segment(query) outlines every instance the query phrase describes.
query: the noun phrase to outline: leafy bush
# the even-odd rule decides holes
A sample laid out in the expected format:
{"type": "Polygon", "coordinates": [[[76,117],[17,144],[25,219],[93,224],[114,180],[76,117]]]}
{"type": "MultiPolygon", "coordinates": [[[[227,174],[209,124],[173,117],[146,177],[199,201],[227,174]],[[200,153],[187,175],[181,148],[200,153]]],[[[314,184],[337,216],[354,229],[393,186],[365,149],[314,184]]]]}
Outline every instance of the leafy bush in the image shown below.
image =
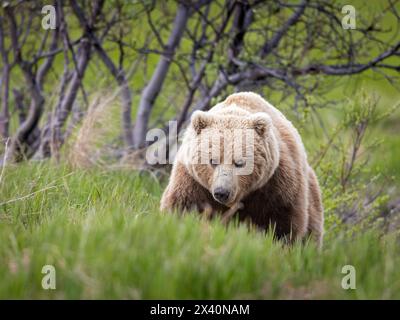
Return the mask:
{"type": "MultiPolygon", "coordinates": [[[[382,227],[384,221],[381,216],[389,198],[387,191],[382,186],[389,184],[390,180],[378,167],[371,165],[371,154],[380,154],[382,139],[375,138],[375,125],[390,115],[397,106],[382,112],[378,107],[378,98],[363,91],[357,96],[346,101],[340,109],[341,113],[332,124],[332,119],[329,119],[331,128],[324,143],[320,144],[318,148],[310,150],[313,157],[311,161],[312,165],[316,170],[322,190],[326,221],[325,225],[328,237],[334,237],[344,229],[348,235],[352,236],[362,229],[382,227]]],[[[309,117],[307,111],[305,117],[309,117]]]]}

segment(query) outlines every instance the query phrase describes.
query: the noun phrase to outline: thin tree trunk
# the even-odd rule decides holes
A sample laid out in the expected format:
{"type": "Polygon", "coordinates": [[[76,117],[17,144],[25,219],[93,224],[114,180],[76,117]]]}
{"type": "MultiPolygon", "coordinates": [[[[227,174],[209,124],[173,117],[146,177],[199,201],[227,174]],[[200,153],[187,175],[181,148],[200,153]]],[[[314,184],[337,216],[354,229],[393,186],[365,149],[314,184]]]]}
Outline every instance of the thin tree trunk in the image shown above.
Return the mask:
{"type": "Polygon", "coordinates": [[[25,151],[26,143],[30,134],[34,131],[37,126],[43,111],[44,99],[39,85],[36,81],[35,76],[32,71],[32,66],[27,62],[22,59],[21,50],[18,43],[18,39],[17,26],[12,7],[5,7],[4,11],[8,17],[10,24],[10,30],[11,42],[14,54],[14,60],[21,68],[31,95],[31,101],[27,117],[22,125],[17,130],[11,141],[10,147],[7,151],[7,158],[12,162],[22,160],[25,151]]]}
{"type": "MultiPolygon", "coordinates": [[[[76,1],[71,1],[72,7],[81,25],[86,31],[87,35],[90,39],[96,51],[103,63],[116,80],[120,88],[120,94],[122,109],[122,127],[125,146],[129,149],[133,148],[132,126],[131,113],[132,97],[132,93],[127,80],[125,72],[122,67],[118,68],[103,48],[100,41],[96,36],[94,29],[90,27],[83,11],[76,1]]],[[[98,5],[99,11],[103,4],[99,1],[98,5]]]]}
{"type": "Polygon", "coordinates": [[[1,101],[0,126],[0,134],[2,138],[7,139],[9,135],[9,94],[10,72],[10,66],[5,64],[3,68],[2,80],[1,87],[1,101]]]}
{"type": "Polygon", "coordinates": [[[167,73],[173,57],[183,35],[189,15],[189,8],[181,3],[178,8],[174,22],[174,26],[168,41],[165,52],[161,57],[149,82],[143,91],[137,114],[136,121],[133,132],[133,143],[135,150],[143,146],[145,142],[145,138],[148,127],[148,124],[152,108],[166,78],[167,73]]]}
{"type": "Polygon", "coordinates": [[[90,34],[94,43],[94,47],[100,58],[104,64],[111,73],[116,80],[120,88],[120,94],[122,109],[122,122],[124,142],[129,151],[133,147],[132,126],[131,114],[132,96],[132,92],[129,86],[128,80],[126,77],[125,71],[121,68],[117,68],[113,62],[107,54],[94,34],[90,34]]]}
{"type": "Polygon", "coordinates": [[[3,21],[1,16],[0,19],[0,52],[3,64],[2,79],[0,86],[1,89],[0,94],[1,100],[0,123],[0,134],[4,139],[8,138],[9,134],[9,92],[10,76],[11,66],[8,59],[8,54],[5,48],[4,34],[3,29],[3,21]]]}
{"type": "Polygon", "coordinates": [[[15,108],[18,114],[19,123],[20,125],[25,121],[26,117],[25,109],[23,103],[23,99],[24,101],[23,95],[20,90],[14,89],[13,90],[14,100],[15,108]]]}
{"type": "MultiPolygon", "coordinates": [[[[219,42],[227,26],[235,6],[237,6],[237,11],[235,20],[231,32],[235,34],[236,41],[234,42],[235,46],[241,46],[244,35],[244,29],[242,30],[243,26],[238,24],[244,24],[244,19],[250,20],[249,17],[237,17],[240,16],[248,15],[248,13],[242,11],[248,10],[250,11],[245,3],[236,3],[232,4],[228,4],[226,16],[216,32],[215,39],[212,41],[216,44],[219,42]],[[241,32],[239,36],[239,32],[241,32]]],[[[211,48],[197,73],[194,77],[189,89],[189,92],[183,105],[182,110],[177,119],[177,131],[180,132],[185,121],[186,121],[189,109],[193,101],[194,95],[197,89],[200,85],[203,78],[206,73],[206,69],[213,59],[214,53],[214,48],[211,48]]],[[[198,108],[200,104],[208,105],[208,104],[214,96],[209,96],[208,92],[204,91],[202,95],[201,100],[197,105],[198,108]]],[[[235,51],[232,50],[233,44],[228,50],[229,60],[233,54],[234,51],[236,56],[240,50],[240,48],[235,51]]],[[[217,93],[214,90],[212,94],[217,93]]],[[[249,23],[247,20],[247,26],[249,23]]]]}
{"type": "Polygon", "coordinates": [[[24,146],[27,141],[30,134],[34,131],[37,126],[43,111],[44,102],[44,98],[36,82],[32,79],[33,75],[31,74],[26,74],[25,76],[28,82],[30,82],[30,91],[32,97],[28,115],[23,124],[19,127],[17,131],[13,137],[11,145],[8,150],[8,154],[7,159],[13,162],[22,160],[25,152],[24,146]]]}
{"type": "Polygon", "coordinates": [[[130,150],[133,146],[132,126],[131,113],[132,97],[131,90],[129,86],[128,82],[124,74],[121,74],[121,79],[120,83],[121,91],[122,117],[123,137],[124,137],[125,145],[130,150]]]}
{"type": "MultiPolygon", "coordinates": [[[[32,132],[29,135],[26,141],[26,143],[29,147],[29,149],[24,150],[25,154],[24,155],[28,158],[37,150],[40,144],[41,139],[40,134],[41,136],[41,130],[40,130],[37,125],[32,132]]],[[[15,108],[18,113],[18,116],[20,125],[24,123],[26,119],[26,113],[25,111],[26,109],[24,105],[24,98],[22,93],[18,90],[17,89],[13,89],[14,101],[15,108]]]]}
{"type": "Polygon", "coordinates": [[[62,135],[62,129],[71,111],[74,102],[78,93],[79,87],[80,89],[82,79],[88,65],[90,57],[91,45],[90,41],[87,39],[83,39],[77,56],[77,66],[74,72],[73,72],[67,92],[57,108],[55,116],[54,123],[52,130],[52,138],[51,140],[53,149],[52,151],[56,153],[58,152],[60,147],[63,142],[62,135]]]}

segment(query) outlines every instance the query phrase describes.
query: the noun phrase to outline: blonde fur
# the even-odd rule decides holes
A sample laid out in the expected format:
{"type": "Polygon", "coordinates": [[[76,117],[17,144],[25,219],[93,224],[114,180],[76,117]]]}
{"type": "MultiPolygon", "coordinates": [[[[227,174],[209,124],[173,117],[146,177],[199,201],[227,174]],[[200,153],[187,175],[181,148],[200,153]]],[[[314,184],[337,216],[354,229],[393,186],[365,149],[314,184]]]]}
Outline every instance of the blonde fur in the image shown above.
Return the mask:
{"type": "MultiPolygon", "coordinates": [[[[266,230],[273,225],[277,238],[285,238],[291,242],[312,235],[319,245],[323,241],[323,212],[320,189],[315,173],[308,163],[304,146],[298,132],[282,113],[257,94],[250,92],[244,92],[231,95],[207,112],[198,112],[193,115],[191,124],[186,132],[174,163],[169,183],[161,200],[161,210],[179,209],[203,211],[205,207],[212,207],[213,211],[222,213],[229,212],[229,208],[234,208],[240,203],[244,204],[238,211],[239,219],[249,221],[260,228],[266,230]],[[226,182],[233,194],[231,202],[224,205],[215,200],[212,194],[216,181],[215,174],[216,170],[205,164],[193,164],[193,155],[199,151],[199,135],[216,136],[223,129],[231,131],[237,128],[252,128],[256,133],[256,144],[254,148],[254,173],[248,176],[238,176],[226,182]]],[[[234,140],[233,135],[229,135],[223,139],[234,140]]]]}

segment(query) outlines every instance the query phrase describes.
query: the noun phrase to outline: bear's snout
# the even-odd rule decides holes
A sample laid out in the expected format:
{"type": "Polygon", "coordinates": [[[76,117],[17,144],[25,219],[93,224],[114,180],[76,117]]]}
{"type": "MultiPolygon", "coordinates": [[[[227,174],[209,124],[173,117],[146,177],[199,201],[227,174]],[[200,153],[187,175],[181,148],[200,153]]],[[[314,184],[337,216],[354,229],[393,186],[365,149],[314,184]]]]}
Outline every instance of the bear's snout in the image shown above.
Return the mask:
{"type": "Polygon", "coordinates": [[[213,195],[216,200],[222,203],[226,203],[229,198],[230,194],[230,191],[224,188],[220,187],[219,187],[214,190],[213,195]]]}

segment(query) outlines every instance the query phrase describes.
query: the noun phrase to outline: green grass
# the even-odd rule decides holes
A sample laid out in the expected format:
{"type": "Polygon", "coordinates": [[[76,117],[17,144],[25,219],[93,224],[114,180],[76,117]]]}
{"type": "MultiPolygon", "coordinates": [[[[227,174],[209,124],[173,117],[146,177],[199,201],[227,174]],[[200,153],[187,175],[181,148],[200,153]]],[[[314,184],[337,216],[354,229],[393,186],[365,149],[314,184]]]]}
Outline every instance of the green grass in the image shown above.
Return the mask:
{"type": "Polygon", "coordinates": [[[65,166],[57,166],[46,163],[30,164],[6,168],[0,188],[0,298],[78,299],[83,298],[139,298],[179,298],[183,299],[234,298],[342,298],[400,298],[400,250],[393,238],[388,237],[379,239],[372,231],[360,235],[350,241],[339,236],[325,244],[321,253],[311,244],[289,248],[273,241],[271,235],[249,230],[242,225],[233,224],[226,228],[217,221],[208,222],[193,214],[184,216],[159,213],[157,208],[163,187],[150,176],[128,171],[103,171],[99,169],[87,171],[73,171],[65,166]],[[347,264],[353,265],[357,272],[357,290],[343,290],[341,268],[347,264]],[[48,264],[56,267],[56,290],[45,290],[41,288],[42,267],[48,264]]]}

